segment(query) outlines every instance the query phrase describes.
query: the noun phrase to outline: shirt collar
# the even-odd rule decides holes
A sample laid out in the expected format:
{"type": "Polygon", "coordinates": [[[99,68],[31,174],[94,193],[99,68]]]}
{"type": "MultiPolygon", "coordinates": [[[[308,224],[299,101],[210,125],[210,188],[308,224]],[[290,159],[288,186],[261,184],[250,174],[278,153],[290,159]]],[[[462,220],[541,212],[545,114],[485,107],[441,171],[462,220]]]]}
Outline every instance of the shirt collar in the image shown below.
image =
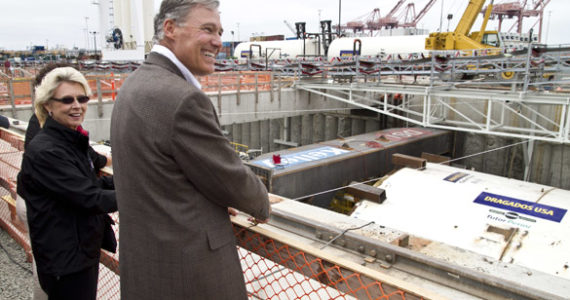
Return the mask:
{"type": "Polygon", "coordinates": [[[192,84],[199,89],[201,89],[201,85],[191,72],[189,71],[187,67],[183,65],[180,61],[170,49],[166,47],[161,45],[155,44],[151,50],[151,52],[155,52],[160,54],[166,57],[176,65],[179,69],[183,75],[186,81],[192,84]]]}

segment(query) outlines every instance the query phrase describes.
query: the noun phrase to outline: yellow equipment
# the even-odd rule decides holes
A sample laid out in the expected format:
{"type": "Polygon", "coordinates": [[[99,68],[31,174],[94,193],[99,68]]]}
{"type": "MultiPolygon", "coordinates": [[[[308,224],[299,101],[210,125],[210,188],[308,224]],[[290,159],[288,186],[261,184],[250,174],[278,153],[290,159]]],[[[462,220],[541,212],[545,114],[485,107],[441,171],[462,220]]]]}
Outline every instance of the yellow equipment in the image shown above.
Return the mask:
{"type": "Polygon", "coordinates": [[[497,48],[501,45],[497,31],[485,31],[486,26],[492,10],[493,4],[493,0],[486,10],[483,23],[480,31],[468,34],[474,23],[486,0],[470,0],[468,5],[454,32],[441,32],[431,33],[426,40],[425,46],[426,50],[463,50],[482,49],[497,48]]]}

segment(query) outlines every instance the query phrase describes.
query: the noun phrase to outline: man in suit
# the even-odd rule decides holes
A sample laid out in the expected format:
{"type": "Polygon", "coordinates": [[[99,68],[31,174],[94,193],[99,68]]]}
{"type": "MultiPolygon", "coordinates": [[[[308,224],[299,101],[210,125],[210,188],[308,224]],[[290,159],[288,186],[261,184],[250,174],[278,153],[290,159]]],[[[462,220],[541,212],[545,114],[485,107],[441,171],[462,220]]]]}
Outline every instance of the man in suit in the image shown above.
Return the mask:
{"type": "Polygon", "coordinates": [[[221,39],[222,29],[218,9],[219,2],[211,0],[164,0],[155,19],[155,45],[143,65],[129,76],[121,89],[112,115],[111,130],[114,175],[120,218],[120,251],[121,298],[125,300],[137,299],[246,299],[247,295],[228,211],[231,207],[249,214],[262,223],[269,218],[269,205],[267,191],[259,180],[240,160],[221,132],[215,110],[209,98],[202,92],[195,77],[209,74],[214,71],[215,58],[222,46],[221,39]]]}

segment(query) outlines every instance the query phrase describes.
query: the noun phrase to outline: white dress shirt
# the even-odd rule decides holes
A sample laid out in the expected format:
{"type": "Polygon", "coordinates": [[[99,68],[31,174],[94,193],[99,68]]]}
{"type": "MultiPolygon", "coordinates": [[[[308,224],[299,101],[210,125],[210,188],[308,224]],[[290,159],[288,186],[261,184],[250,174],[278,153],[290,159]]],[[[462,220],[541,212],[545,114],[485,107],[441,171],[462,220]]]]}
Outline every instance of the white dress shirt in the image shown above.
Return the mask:
{"type": "Polygon", "coordinates": [[[177,66],[182,73],[186,80],[187,81],[195,86],[199,89],[201,89],[201,85],[191,72],[180,61],[171,50],[166,47],[161,45],[155,44],[151,50],[151,52],[155,52],[165,56],[177,66]]]}

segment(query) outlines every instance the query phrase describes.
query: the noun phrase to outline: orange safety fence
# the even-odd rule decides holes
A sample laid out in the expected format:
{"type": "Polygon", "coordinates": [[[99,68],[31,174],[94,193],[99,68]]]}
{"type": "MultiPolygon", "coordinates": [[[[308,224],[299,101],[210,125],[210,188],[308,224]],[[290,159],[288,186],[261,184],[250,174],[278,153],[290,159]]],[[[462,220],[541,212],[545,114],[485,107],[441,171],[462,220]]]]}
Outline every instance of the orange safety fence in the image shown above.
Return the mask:
{"type": "MultiPolygon", "coordinates": [[[[8,80],[4,79],[0,81],[0,105],[10,105],[13,97],[14,103],[16,105],[28,105],[32,103],[34,78],[14,78],[8,80]]],[[[87,75],[86,78],[93,95],[91,96],[91,100],[98,99],[100,94],[102,99],[110,99],[115,100],[118,91],[126,78],[126,74],[112,74],[98,75],[87,75]]]]}
{"type": "MultiPolygon", "coordinates": [[[[387,283],[379,281],[343,267],[332,261],[310,254],[278,241],[268,236],[254,232],[250,226],[244,226],[236,222],[233,226],[238,245],[237,249],[240,259],[246,285],[250,299],[384,299],[388,300],[401,299],[425,299],[420,296],[412,294],[387,283]]],[[[0,196],[4,199],[0,201],[0,227],[19,243],[31,259],[30,239],[16,214],[15,206],[16,192],[16,176],[20,166],[23,152],[23,138],[4,129],[0,129],[0,196]]],[[[102,250],[98,288],[98,299],[120,299],[120,284],[118,252],[114,254],[102,250]]],[[[119,222],[118,213],[113,213],[112,217],[116,223],[113,227],[120,246],[120,239],[118,230],[119,222]]]]}
{"type": "MultiPolygon", "coordinates": [[[[218,72],[211,75],[196,77],[202,86],[202,90],[206,92],[235,91],[269,91],[280,82],[272,80],[271,72],[235,71],[237,72],[218,72]]],[[[34,78],[30,77],[23,77],[19,78],[0,78],[0,105],[11,105],[13,99],[14,105],[22,105],[31,104],[33,96],[33,84],[34,78]]],[[[115,100],[120,89],[129,74],[118,74],[110,73],[101,75],[87,75],[86,77],[93,94],[91,100],[100,98],[115,100]]]]}
{"type": "Polygon", "coordinates": [[[250,91],[254,90],[261,91],[266,91],[271,90],[273,83],[271,79],[271,72],[240,71],[234,72],[217,72],[211,75],[199,77],[197,78],[202,86],[202,90],[206,92],[227,91],[250,91]]]}

